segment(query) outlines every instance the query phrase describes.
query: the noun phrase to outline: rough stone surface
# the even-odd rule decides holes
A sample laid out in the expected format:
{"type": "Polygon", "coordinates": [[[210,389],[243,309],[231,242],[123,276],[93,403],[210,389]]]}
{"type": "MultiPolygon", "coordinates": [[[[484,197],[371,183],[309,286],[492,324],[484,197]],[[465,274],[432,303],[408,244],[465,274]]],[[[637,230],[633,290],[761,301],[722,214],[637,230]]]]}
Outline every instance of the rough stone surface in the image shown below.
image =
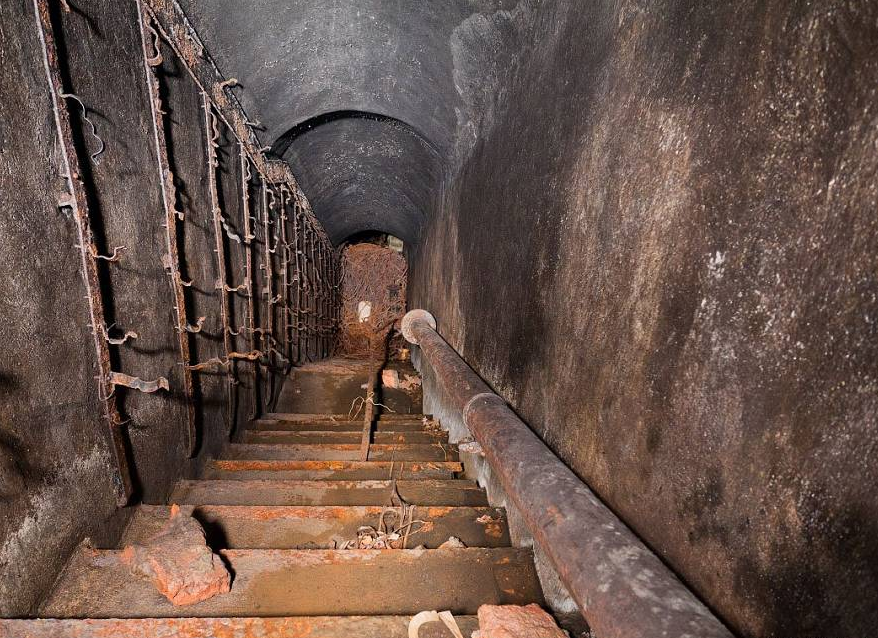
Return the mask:
{"type": "Polygon", "coordinates": [[[256,7],[233,0],[184,0],[180,3],[226,75],[239,78],[244,88],[237,91],[248,112],[258,115],[264,141],[292,164],[319,217],[336,243],[359,231],[372,229],[394,234],[411,244],[417,241],[423,224],[441,197],[443,176],[475,144],[484,121],[490,119],[495,94],[501,89],[509,41],[517,41],[528,3],[511,0],[458,0],[409,3],[403,6],[381,0],[366,0],[354,3],[343,0],[264,0],[256,7]]]}
{"type": "Polygon", "coordinates": [[[204,532],[199,522],[188,513],[182,513],[179,506],[173,505],[170,512],[170,517],[161,530],[146,545],[128,545],[123,552],[120,558],[130,566],[133,573],[149,578],[160,592],[172,603],[177,606],[194,604],[230,590],[230,575],[219,556],[213,553],[206,543],[204,532]]]}
{"type": "Polygon", "coordinates": [[[483,605],[478,609],[479,631],[479,638],[566,638],[566,634],[557,625],[552,617],[536,604],[530,604],[525,606],[507,605],[500,606],[494,605],[483,605]]]}
{"type": "Polygon", "coordinates": [[[664,558],[727,623],[743,636],[862,636],[876,623],[878,501],[872,486],[878,478],[878,325],[876,105],[878,28],[874,3],[791,5],[782,2],[717,4],[623,2],[571,6],[551,1],[537,11],[537,47],[511,67],[491,125],[450,187],[411,258],[410,305],[434,312],[442,334],[584,480],[664,558]]]}
{"type": "MultiPolygon", "coordinates": [[[[446,171],[415,245],[409,243],[411,306],[434,312],[442,333],[602,498],[648,542],[721,617],[743,636],[861,636],[876,624],[873,594],[878,586],[876,479],[878,344],[876,101],[878,28],[875,3],[692,2],[548,2],[427,4],[417,13],[383,11],[378,4],[265,2],[264,11],[225,22],[226,5],[189,0],[194,19],[226,69],[243,80],[271,141],[320,114],[352,109],[382,114],[406,123],[439,148],[446,171]],[[398,66],[382,64],[391,49],[400,52],[398,66]],[[383,82],[387,70],[400,80],[383,82]]],[[[401,194],[395,207],[340,221],[388,229],[410,223],[401,194]]],[[[328,219],[342,207],[348,182],[339,182],[316,211],[328,219]]],[[[307,133],[289,145],[291,162],[323,161],[303,151],[307,133]]],[[[376,161],[370,171],[399,165],[376,161]]]]}
{"type": "MultiPolygon", "coordinates": [[[[69,207],[59,205],[68,190],[32,0],[0,2],[0,188],[2,277],[0,281],[0,341],[4,349],[0,364],[0,445],[4,450],[0,481],[0,617],[29,615],[56,577],[68,553],[86,535],[102,546],[114,546],[127,516],[116,511],[113,459],[96,376],[99,370],[91,324],[76,226],[69,207]]],[[[64,91],[75,96],[66,98],[80,167],[77,176],[86,190],[97,253],[105,257],[123,245],[118,262],[98,261],[108,337],[116,338],[129,331],[138,336],[112,348],[111,369],[150,381],[165,376],[172,391],[148,394],[118,388],[115,395],[122,413],[124,450],[133,474],[134,497],[163,503],[175,479],[185,470],[195,473],[206,455],[217,452],[233,424],[232,416],[253,413],[253,401],[239,395],[232,411],[227,408],[228,377],[215,373],[200,375],[195,382],[197,456],[187,460],[186,423],[178,333],[170,283],[163,259],[168,250],[159,174],[136,4],[133,0],[78,0],[68,3],[50,2],[64,91]],[[84,107],[91,125],[81,117],[84,107]]],[[[164,48],[165,60],[159,71],[175,183],[185,220],[179,243],[187,260],[182,274],[192,279],[190,317],[206,316],[202,331],[189,337],[193,356],[206,360],[220,354],[222,346],[213,238],[205,189],[207,171],[202,97],[188,74],[164,48]]],[[[240,166],[235,164],[237,145],[220,139],[218,177],[228,218],[239,228],[240,166]]],[[[254,395],[252,378],[242,380],[233,392],[254,395]]],[[[235,349],[248,351],[242,332],[235,349]]],[[[244,310],[238,302],[232,309],[239,318],[244,310]]],[[[234,271],[235,285],[243,279],[240,271],[234,271]]]]}
{"type": "MultiPolygon", "coordinates": [[[[878,287],[876,283],[878,140],[878,28],[875,2],[742,2],[462,0],[405,7],[385,2],[187,0],[184,5],[225,72],[242,80],[245,105],[292,162],[340,170],[341,180],[314,171],[315,207],[338,241],[358,229],[380,228],[410,237],[411,304],[434,312],[442,333],[572,467],[742,636],[862,636],[875,626],[878,447],[878,287]],[[334,139],[345,147],[322,158],[334,139]]],[[[9,222],[0,240],[10,273],[1,286],[4,309],[18,321],[0,324],[3,442],[13,450],[28,488],[0,518],[0,612],[25,613],[76,535],[112,528],[107,446],[102,437],[73,227],[56,206],[61,174],[30,2],[0,3],[3,87],[0,192],[9,222]]],[[[65,16],[79,60],[114,60],[112,65],[79,66],[76,85],[109,145],[101,169],[126,181],[105,208],[124,211],[146,246],[158,246],[152,161],[144,151],[143,117],[129,107],[143,99],[129,2],[82,1],[65,16]],[[134,123],[138,135],[129,139],[119,130],[134,123]]],[[[123,263],[145,290],[127,289],[118,315],[144,335],[143,348],[124,357],[142,373],[175,373],[166,327],[147,333],[157,312],[140,297],[168,298],[154,263],[139,262],[140,248],[123,263]]],[[[141,482],[158,497],[181,453],[179,421],[147,419],[154,396],[132,400],[133,455],[145,472],[141,482]]],[[[108,228],[117,244],[131,239],[122,224],[108,228]]],[[[174,418],[180,408],[165,405],[157,414],[174,418]]]]}
{"type": "Polygon", "coordinates": [[[0,239],[3,275],[0,279],[0,342],[4,348],[0,363],[0,440],[25,485],[23,491],[16,487],[0,505],[0,616],[29,614],[42,592],[53,582],[66,555],[85,534],[101,541],[120,527],[110,519],[115,508],[109,468],[109,455],[100,416],[101,410],[94,378],[96,361],[82,283],[79,249],[73,219],[57,206],[64,189],[58,144],[38,39],[32,1],[16,0],[0,3],[0,144],[0,208],[3,212],[0,239]]]}

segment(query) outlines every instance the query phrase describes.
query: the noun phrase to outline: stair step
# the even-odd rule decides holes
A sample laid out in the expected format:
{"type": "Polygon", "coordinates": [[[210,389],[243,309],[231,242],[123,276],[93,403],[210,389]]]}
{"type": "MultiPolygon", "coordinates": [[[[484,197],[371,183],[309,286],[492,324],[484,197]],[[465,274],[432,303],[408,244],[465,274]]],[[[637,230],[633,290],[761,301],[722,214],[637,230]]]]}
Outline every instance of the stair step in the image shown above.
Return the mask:
{"type": "MultiPolygon", "coordinates": [[[[362,413],[352,420],[348,414],[299,413],[266,413],[261,418],[267,420],[292,421],[307,421],[362,422],[362,413]]],[[[424,417],[429,419],[433,416],[419,413],[387,413],[378,415],[379,420],[405,420],[421,422],[424,417]]]]}
{"type": "MultiPolygon", "coordinates": [[[[343,541],[356,539],[358,527],[369,526],[378,529],[381,514],[385,512],[385,526],[399,527],[399,511],[376,506],[312,506],[308,507],[260,506],[205,506],[192,507],[192,514],[206,530],[209,544],[214,548],[249,549],[287,549],[330,548],[343,541]]],[[[434,549],[454,535],[468,547],[509,547],[510,540],[503,508],[479,507],[447,507],[431,506],[414,508],[413,520],[426,522],[413,526],[408,543],[410,547],[421,545],[434,549]]],[[[157,532],[171,515],[168,506],[139,506],[134,514],[119,546],[137,543],[143,544],[157,532]]]]}
{"type": "MultiPolygon", "coordinates": [[[[362,436],[362,428],[358,431],[341,432],[323,431],[300,431],[296,432],[268,430],[258,431],[249,430],[244,433],[243,443],[321,444],[325,443],[354,444],[359,444],[362,436]]],[[[395,443],[410,444],[431,444],[437,442],[447,443],[447,433],[434,433],[423,431],[416,432],[382,431],[372,433],[372,442],[380,444],[391,444],[395,443]]]]}
{"type": "Polygon", "coordinates": [[[515,548],[437,550],[224,550],[220,552],[234,575],[231,591],[193,605],[176,607],[164,598],[148,580],[133,576],[120,559],[121,551],[84,549],[75,553],[39,615],[58,618],[121,618],[330,615],[412,615],[423,610],[446,609],[456,614],[475,614],[481,604],[526,604],[543,600],[530,549],[515,548]]]}
{"type": "MultiPolygon", "coordinates": [[[[304,460],[360,460],[360,446],[353,444],[308,444],[300,445],[278,444],[244,444],[234,443],[227,446],[222,457],[226,459],[260,459],[269,460],[273,459],[304,460]]],[[[456,445],[438,444],[373,444],[370,448],[369,459],[385,461],[459,461],[456,445]]]]}
{"type": "MultiPolygon", "coordinates": [[[[263,419],[258,419],[250,423],[247,431],[288,431],[292,432],[309,431],[342,432],[361,432],[363,428],[363,420],[342,422],[334,421],[283,421],[263,419]]],[[[373,424],[373,431],[382,432],[386,431],[401,432],[423,432],[427,431],[422,421],[380,420],[373,424]]]]}
{"type": "MultiPolygon", "coordinates": [[[[410,616],[312,616],[269,618],[248,617],[232,618],[155,618],[133,619],[68,619],[0,620],[0,638],[218,638],[331,638],[406,638],[410,616]]],[[[429,623],[421,626],[419,638],[446,638],[449,634],[441,623],[429,623]]],[[[478,619],[474,616],[455,616],[456,620],[465,637],[478,629],[478,619]]]]}
{"type": "MultiPolygon", "coordinates": [[[[387,505],[391,503],[393,480],[356,481],[257,480],[185,480],[178,482],[170,498],[171,502],[180,504],[211,505],[387,505]]],[[[421,505],[473,506],[488,506],[485,492],[472,481],[462,480],[400,480],[395,482],[398,493],[406,503],[421,505]]]]}
{"type": "Polygon", "coordinates": [[[315,480],[383,480],[391,478],[404,479],[453,479],[457,473],[463,472],[463,465],[458,462],[340,461],[251,460],[218,459],[207,462],[201,478],[212,479],[292,479],[315,480]]]}

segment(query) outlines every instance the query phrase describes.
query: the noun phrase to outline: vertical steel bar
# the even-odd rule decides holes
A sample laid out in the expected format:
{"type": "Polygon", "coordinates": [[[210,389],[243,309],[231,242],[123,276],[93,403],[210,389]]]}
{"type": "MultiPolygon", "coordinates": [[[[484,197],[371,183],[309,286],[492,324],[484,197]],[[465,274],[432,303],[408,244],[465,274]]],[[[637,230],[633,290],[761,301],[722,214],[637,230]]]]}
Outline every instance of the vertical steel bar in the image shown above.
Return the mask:
{"type": "Polygon", "coordinates": [[[324,276],[324,296],[325,316],[324,323],[325,327],[324,336],[324,346],[325,352],[324,356],[329,356],[331,352],[331,342],[330,338],[331,332],[331,317],[333,310],[331,297],[332,293],[331,262],[332,254],[325,240],[322,244],[324,276]]]}
{"type": "Polygon", "coordinates": [[[274,385],[271,345],[272,333],[271,328],[272,322],[271,317],[272,311],[270,303],[272,291],[271,280],[271,272],[270,235],[268,226],[269,212],[268,198],[269,182],[266,176],[262,174],[261,178],[260,217],[257,221],[260,225],[262,232],[263,253],[260,268],[262,272],[262,282],[261,293],[259,301],[261,310],[260,315],[261,356],[260,361],[263,367],[265,386],[260,389],[260,409],[268,403],[273,395],[274,385]]]}
{"type": "Polygon", "coordinates": [[[64,98],[66,94],[58,61],[58,53],[48,0],[34,0],[34,8],[43,55],[43,59],[66,176],[69,197],[61,205],[70,207],[74,216],[81,255],[81,262],[84,286],[86,290],[95,350],[100,374],[98,388],[111,440],[111,451],[114,460],[113,481],[117,505],[126,505],[132,493],[132,482],[127,460],[125,441],[121,428],[121,420],[113,393],[114,387],[110,382],[111,374],[110,347],[103,333],[105,312],[101,293],[99,275],[88,204],[75,147],[70,115],[64,98]]]}
{"type": "Polygon", "coordinates": [[[271,212],[274,201],[274,192],[269,193],[271,187],[266,181],[263,190],[263,226],[265,239],[264,264],[265,286],[263,292],[266,298],[266,334],[267,340],[263,342],[269,345],[265,353],[270,371],[273,367],[274,320],[273,301],[274,297],[273,280],[273,268],[271,246],[271,212]]]}
{"type": "MultiPolygon", "coordinates": [[[[216,150],[218,146],[218,135],[216,118],[213,113],[212,103],[207,93],[202,92],[203,102],[206,142],[207,146],[208,182],[209,195],[213,221],[218,281],[215,284],[219,294],[224,353],[227,361],[232,348],[231,349],[231,332],[227,286],[226,257],[222,212],[219,202],[217,171],[219,166],[216,150]]],[[[236,382],[234,365],[229,361],[228,370],[227,399],[227,418],[232,419],[231,411],[233,406],[232,395],[234,386],[236,382]]]]}
{"type": "Polygon", "coordinates": [[[295,360],[297,363],[301,362],[303,357],[301,312],[302,308],[302,280],[301,257],[301,208],[298,196],[296,192],[294,208],[293,248],[295,273],[294,277],[295,287],[295,299],[293,316],[296,335],[296,353],[295,360]]]}
{"type": "Polygon", "coordinates": [[[309,224],[306,229],[305,257],[307,276],[307,297],[306,299],[308,312],[307,316],[308,334],[308,360],[313,361],[316,355],[315,322],[315,302],[314,292],[316,288],[315,284],[313,254],[313,230],[309,224]]]}
{"type": "MultiPolygon", "coordinates": [[[[239,151],[241,163],[242,203],[243,226],[244,236],[242,240],[244,244],[245,264],[245,273],[247,292],[247,324],[244,328],[248,336],[248,351],[253,352],[259,350],[255,321],[255,287],[253,268],[253,241],[256,237],[252,222],[250,200],[250,191],[252,174],[250,161],[243,144],[239,141],[239,151]]],[[[254,400],[252,418],[258,415],[258,377],[257,370],[258,362],[253,361],[251,368],[254,400]]]]}
{"type": "Polygon", "coordinates": [[[243,227],[244,235],[242,239],[244,246],[245,262],[245,273],[247,293],[247,322],[246,331],[249,335],[249,351],[258,350],[256,338],[254,319],[255,315],[254,302],[254,294],[255,288],[253,270],[253,257],[252,242],[255,237],[252,221],[250,201],[251,171],[249,158],[242,144],[239,141],[239,149],[241,164],[242,203],[243,227]]]}
{"type": "Polygon", "coordinates": [[[288,243],[287,223],[288,219],[287,211],[291,196],[288,188],[282,186],[280,192],[281,197],[280,234],[280,241],[282,252],[283,269],[282,274],[282,290],[283,330],[283,351],[289,365],[292,361],[290,327],[290,311],[289,273],[290,255],[288,243]]]}
{"type": "Polygon", "coordinates": [[[148,91],[159,177],[162,187],[162,199],[165,216],[167,260],[166,266],[169,275],[177,321],[176,330],[178,336],[187,411],[187,449],[190,457],[194,454],[197,442],[196,423],[192,373],[189,367],[191,361],[185,291],[179,271],[180,258],[177,224],[183,220],[183,213],[176,209],[177,196],[169,161],[167,141],[159,81],[157,71],[161,58],[157,33],[151,27],[148,16],[144,14],[140,0],[136,4],[138,13],[145,75],[148,91]],[[150,33],[155,35],[152,45],[156,47],[155,56],[149,56],[150,33]]]}
{"type": "Polygon", "coordinates": [[[328,311],[326,299],[325,253],[322,240],[318,246],[318,251],[320,274],[320,313],[321,357],[326,357],[326,315],[328,311]]]}

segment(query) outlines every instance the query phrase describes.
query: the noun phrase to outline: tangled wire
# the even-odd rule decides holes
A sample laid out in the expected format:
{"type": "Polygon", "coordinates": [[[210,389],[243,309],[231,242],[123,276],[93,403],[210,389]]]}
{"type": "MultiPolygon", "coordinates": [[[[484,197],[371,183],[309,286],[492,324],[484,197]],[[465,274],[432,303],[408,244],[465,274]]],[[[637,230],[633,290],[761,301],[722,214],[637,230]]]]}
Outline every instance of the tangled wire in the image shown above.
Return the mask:
{"type": "Polygon", "coordinates": [[[405,305],[407,265],[402,255],[388,248],[374,244],[364,243],[349,246],[345,249],[342,262],[344,271],[342,284],[343,312],[339,343],[341,353],[358,356],[369,355],[384,356],[388,335],[393,326],[405,313],[405,305]]]}

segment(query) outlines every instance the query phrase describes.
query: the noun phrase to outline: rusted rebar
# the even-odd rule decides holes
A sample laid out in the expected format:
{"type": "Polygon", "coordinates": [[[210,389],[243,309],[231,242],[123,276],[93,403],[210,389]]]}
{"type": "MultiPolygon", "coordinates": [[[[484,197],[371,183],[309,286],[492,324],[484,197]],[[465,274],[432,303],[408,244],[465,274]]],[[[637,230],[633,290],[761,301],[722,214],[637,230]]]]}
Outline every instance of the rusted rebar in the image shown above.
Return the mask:
{"type": "Polygon", "coordinates": [[[291,349],[290,318],[289,268],[290,264],[290,252],[288,244],[288,225],[289,217],[287,213],[290,201],[292,196],[287,186],[282,185],[280,189],[281,202],[280,211],[280,233],[282,264],[282,272],[281,291],[283,298],[283,350],[288,361],[292,360],[291,349]]]}
{"type": "Polygon", "coordinates": [[[223,224],[223,212],[220,207],[219,196],[219,189],[217,181],[218,161],[216,152],[219,145],[218,138],[219,134],[212,104],[207,94],[202,94],[205,119],[209,197],[213,223],[217,274],[217,287],[219,291],[221,323],[223,328],[223,345],[226,356],[232,350],[229,335],[229,307],[226,289],[228,285],[228,279],[226,269],[226,255],[223,224]]]}
{"type": "Polygon", "coordinates": [[[126,447],[122,430],[122,420],[117,407],[111,377],[110,343],[105,338],[101,328],[105,326],[105,311],[101,291],[98,264],[85,188],[80,178],[81,170],[75,147],[70,115],[66,102],[62,96],[65,92],[59,62],[55,33],[48,0],[34,0],[33,4],[55,122],[68,190],[58,203],[70,208],[76,225],[77,237],[81,255],[81,266],[99,371],[98,380],[98,392],[103,405],[103,416],[108,427],[111,443],[113,482],[117,505],[126,505],[132,493],[131,473],[127,462],[126,447]]]}
{"type": "Polygon", "coordinates": [[[252,174],[250,168],[250,162],[242,143],[238,144],[241,167],[242,207],[243,225],[245,238],[244,245],[245,267],[245,275],[246,283],[250,292],[247,303],[248,313],[246,326],[249,330],[249,346],[251,350],[260,350],[254,331],[255,302],[254,298],[255,286],[253,272],[253,255],[252,242],[255,236],[251,223],[250,190],[252,174]]]}
{"type": "MultiPolygon", "coordinates": [[[[271,230],[272,214],[276,198],[269,184],[263,180],[262,197],[262,225],[264,236],[263,266],[264,270],[264,284],[262,292],[266,302],[266,324],[267,334],[273,337],[275,333],[274,316],[274,310],[271,302],[274,297],[273,281],[274,277],[271,242],[271,230]]],[[[262,348],[268,359],[268,365],[273,367],[273,358],[270,348],[262,348]]]]}
{"type": "Polygon", "coordinates": [[[201,330],[190,330],[186,309],[186,287],[181,284],[178,230],[177,225],[184,220],[183,212],[177,209],[178,198],[168,155],[167,133],[165,126],[158,65],[161,61],[160,42],[158,34],[150,23],[150,17],[144,14],[139,0],[137,6],[140,28],[143,59],[153,128],[153,133],[165,220],[165,234],[167,255],[166,262],[173,298],[177,324],[178,346],[182,363],[183,389],[187,412],[186,445],[190,457],[195,453],[197,444],[196,417],[192,374],[188,366],[191,362],[189,334],[201,330]],[[154,47],[154,52],[150,54],[149,47],[154,47]]]}

